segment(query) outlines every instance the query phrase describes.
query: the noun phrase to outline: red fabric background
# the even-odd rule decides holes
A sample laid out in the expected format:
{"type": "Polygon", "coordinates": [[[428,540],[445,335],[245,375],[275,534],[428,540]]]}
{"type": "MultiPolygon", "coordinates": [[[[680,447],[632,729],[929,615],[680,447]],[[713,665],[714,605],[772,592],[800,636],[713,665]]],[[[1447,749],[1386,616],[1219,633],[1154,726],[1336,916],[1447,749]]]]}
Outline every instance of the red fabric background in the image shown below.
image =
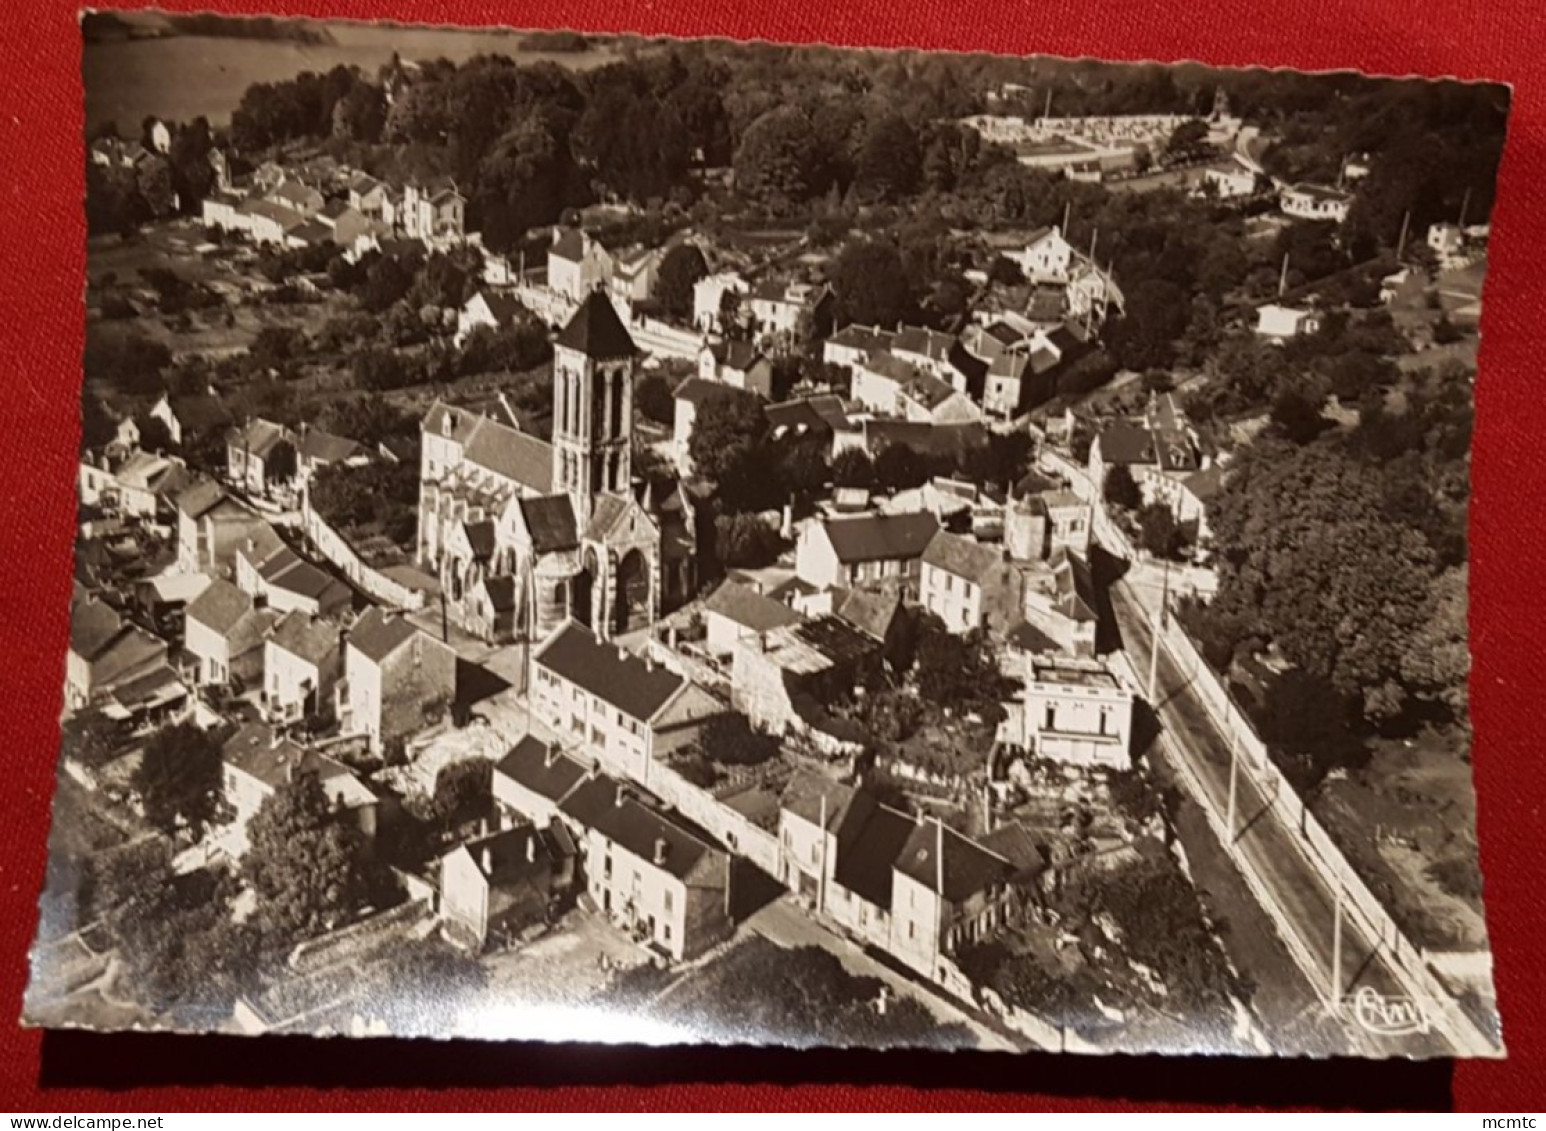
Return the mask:
{"type": "Polygon", "coordinates": [[[84,237],[81,205],[83,112],[76,10],[71,0],[13,0],[0,50],[0,368],[0,654],[7,666],[0,690],[0,901],[0,1109],[75,1112],[253,1109],[803,1109],[1265,1107],[1539,1108],[1546,1093],[1546,989],[1536,945],[1546,921],[1539,822],[1546,771],[1531,704],[1543,701],[1540,657],[1543,471],[1537,439],[1546,423],[1539,368],[1546,253],[1546,56],[1539,0],[1433,3],[1410,0],[1235,0],[1166,4],[1137,0],[977,0],[970,4],[908,0],[740,5],[733,0],[552,0],[546,5],[470,0],[213,0],[166,7],[783,40],[1263,65],[1503,80],[1516,85],[1487,289],[1474,468],[1472,637],[1483,865],[1509,1055],[1507,1062],[1391,1064],[1025,1057],[982,1054],[802,1054],[740,1050],[671,1051],[42,1033],[16,1028],[44,861],[66,640],[82,334],[84,237]]]}

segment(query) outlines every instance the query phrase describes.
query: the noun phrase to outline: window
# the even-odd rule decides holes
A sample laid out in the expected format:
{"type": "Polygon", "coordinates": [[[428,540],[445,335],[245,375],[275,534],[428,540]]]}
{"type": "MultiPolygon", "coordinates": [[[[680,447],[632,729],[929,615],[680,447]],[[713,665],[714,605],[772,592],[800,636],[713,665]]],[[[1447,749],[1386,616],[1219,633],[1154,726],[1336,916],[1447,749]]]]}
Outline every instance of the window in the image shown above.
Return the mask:
{"type": "Polygon", "coordinates": [[[909,920],[908,927],[908,939],[911,941],[916,939],[916,924],[909,920]]]}
{"type": "Polygon", "coordinates": [[[595,745],[605,745],[605,736],[599,727],[592,726],[591,731],[591,742],[595,745]]]}
{"type": "Polygon", "coordinates": [[[663,940],[669,943],[671,940],[671,929],[669,924],[663,924],[663,940]]]}
{"type": "MultiPolygon", "coordinates": [[[[664,890],[663,907],[665,912],[669,913],[673,911],[674,901],[673,892],[669,889],[664,890]]],[[[667,928],[668,936],[669,938],[669,928],[667,928]]]]}

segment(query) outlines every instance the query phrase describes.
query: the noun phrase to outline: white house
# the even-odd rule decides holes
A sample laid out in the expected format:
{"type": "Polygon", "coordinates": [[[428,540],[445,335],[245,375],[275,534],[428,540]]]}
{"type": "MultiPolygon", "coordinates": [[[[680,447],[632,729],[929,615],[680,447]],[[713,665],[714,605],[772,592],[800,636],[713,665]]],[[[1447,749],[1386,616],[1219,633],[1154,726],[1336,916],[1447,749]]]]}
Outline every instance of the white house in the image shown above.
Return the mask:
{"type": "Polygon", "coordinates": [[[851,368],[890,350],[895,334],[877,327],[869,327],[858,324],[850,324],[829,337],[823,342],[823,361],[827,364],[851,368]]]}
{"type": "MultiPolygon", "coordinates": [[[[1035,755],[1066,764],[1122,770],[1131,768],[1130,740],[1134,695],[1101,660],[1045,654],[1028,658],[1020,732],[1000,735],[1035,755]]],[[[1013,712],[1003,727],[1012,732],[1015,720],[1013,712]]]]}
{"type": "Polygon", "coordinates": [[[1294,337],[1317,333],[1321,324],[1320,314],[1310,310],[1269,303],[1257,309],[1256,333],[1273,341],[1282,342],[1294,337]]]}
{"type": "Polygon", "coordinates": [[[1256,192],[1258,180],[1256,173],[1237,165],[1220,166],[1204,170],[1202,183],[1205,192],[1210,192],[1217,199],[1223,201],[1234,200],[1251,196],[1256,192]]]}
{"type": "Polygon", "coordinates": [[[1352,194],[1336,188],[1308,183],[1301,183],[1284,187],[1279,193],[1279,207],[1284,214],[1298,219],[1341,223],[1346,220],[1353,198],[1352,194]]]}
{"type": "Polygon", "coordinates": [[[695,328],[708,332],[722,332],[726,330],[721,318],[726,294],[744,296],[750,292],[750,284],[735,272],[721,272],[700,278],[694,285],[693,306],[693,324],[695,328]]]}
{"type": "Polygon", "coordinates": [[[919,587],[920,601],[925,609],[939,617],[951,632],[962,633],[987,627],[1004,630],[1018,618],[1021,599],[1018,573],[1002,549],[982,544],[970,538],[939,530],[922,554],[919,587]]]}
{"type": "Polygon", "coordinates": [[[1005,257],[1017,264],[1029,281],[1066,283],[1074,256],[1074,250],[1062,233],[1058,224],[1033,232],[1024,248],[1006,253],[1005,257]]]}
{"type": "Polygon", "coordinates": [[[506,329],[513,325],[525,311],[523,305],[513,296],[489,290],[480,290],[468,299],[458,314],[458,324],[454,341],[457,346],[461,346],[472,332],[480,326],[496,330],[506,329]]]}
{"type": "Polygon", "coordinates": [[[336,623],[295,611],[287,614],[273,626],[264,644],[264,673],[263,700],[267,716],[271,721],[292,722],[316,715],[332,716],[333,710],[333,691],[341,670],[341,629],[336,623]]]}
{"type": "Polygon", "coordinates": [[[809,522],[797,540],[796,565],[798,578],[815,588],[848,587],[864,584],[892,583],[910,591],[917,587],[923,553],[939,529],[938,519],[929,512],[871,514],[809,522]]]}
{"type": "Polygon", "coordinates": [[[554,228],[552,241],[547,258],[548,272],[547,285],[550,290],[574,302],[579,302],[590,292],[607,284],[613,269],[612,255],[586,232],[570,228],[554,228]]]}
{"type": "Polygon", "coordinates": [[[541,647],[532,660],[533,684],[530,694],[533,710],[555,733],[581,745],[611,772],[649,786],[651,764],[676,749],[693,744],[706,721],[725,712],[724,706],[678,674],[646,658],[601,641],[583,625],[569,623],[559,628],[541,647]]]}

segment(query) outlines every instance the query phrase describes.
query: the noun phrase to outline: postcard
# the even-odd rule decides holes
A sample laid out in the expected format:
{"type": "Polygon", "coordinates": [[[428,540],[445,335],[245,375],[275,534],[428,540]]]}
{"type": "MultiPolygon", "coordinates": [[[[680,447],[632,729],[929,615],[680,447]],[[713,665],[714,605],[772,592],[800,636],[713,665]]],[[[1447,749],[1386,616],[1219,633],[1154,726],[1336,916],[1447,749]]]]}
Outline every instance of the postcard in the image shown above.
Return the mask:
{"type": "Polygon", "coordinates": [[[135,12],[83,14],[87,263],[78,528],[57,794],[25,1022],[35,1026],[223,1033],[1414,1058],[1503,1056],[1478,868],[1467,699],[1467,506],[1482,286],[1510,91],[1485,83],[1154,64],[135,12]]]}

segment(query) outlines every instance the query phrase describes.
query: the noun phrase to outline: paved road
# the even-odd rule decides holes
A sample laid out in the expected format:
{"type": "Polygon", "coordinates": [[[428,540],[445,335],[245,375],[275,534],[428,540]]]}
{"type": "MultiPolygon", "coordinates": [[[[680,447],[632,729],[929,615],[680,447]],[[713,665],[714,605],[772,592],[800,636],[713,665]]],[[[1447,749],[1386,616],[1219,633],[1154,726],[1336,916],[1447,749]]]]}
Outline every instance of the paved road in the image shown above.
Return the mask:
{"type": "MultiPolygon", "coordinates": [[[[1237,776],[1236,863],[1259,879],[1285,913],[1310,963],[1305,975],[1325,994],[1332,984],[1336,895],[1299,851],[1296,829],[1286,828],[1245,772],[1237,776]]],[[[1186,677],[1161,648],[1158,667],[1157,711],[1168,740],[1159,744],[1161,755],[1183,760],[1207,795],[1198,802],[1227,812],[1231,748],[1186,677]]],[[[1405,993],[1386,956],[1374,949],[1349,916],[1342,917],[1339,995],[1344,1001],[1366,986],[1385,997],[1400,997],[1405,993]]],[[[1147,678],[1153,642],[1145,611],[1123,585],[1111,588],[1113,608],[1125,650],[1141,678],[1147,678]]],[[[1367,1056],[1444,1056],[1455,1052],[1439,1033],[1386,1038],[1362,1031],[1352,1022],[1348,1006],[1350,1034],[1367,1056]]]]}

